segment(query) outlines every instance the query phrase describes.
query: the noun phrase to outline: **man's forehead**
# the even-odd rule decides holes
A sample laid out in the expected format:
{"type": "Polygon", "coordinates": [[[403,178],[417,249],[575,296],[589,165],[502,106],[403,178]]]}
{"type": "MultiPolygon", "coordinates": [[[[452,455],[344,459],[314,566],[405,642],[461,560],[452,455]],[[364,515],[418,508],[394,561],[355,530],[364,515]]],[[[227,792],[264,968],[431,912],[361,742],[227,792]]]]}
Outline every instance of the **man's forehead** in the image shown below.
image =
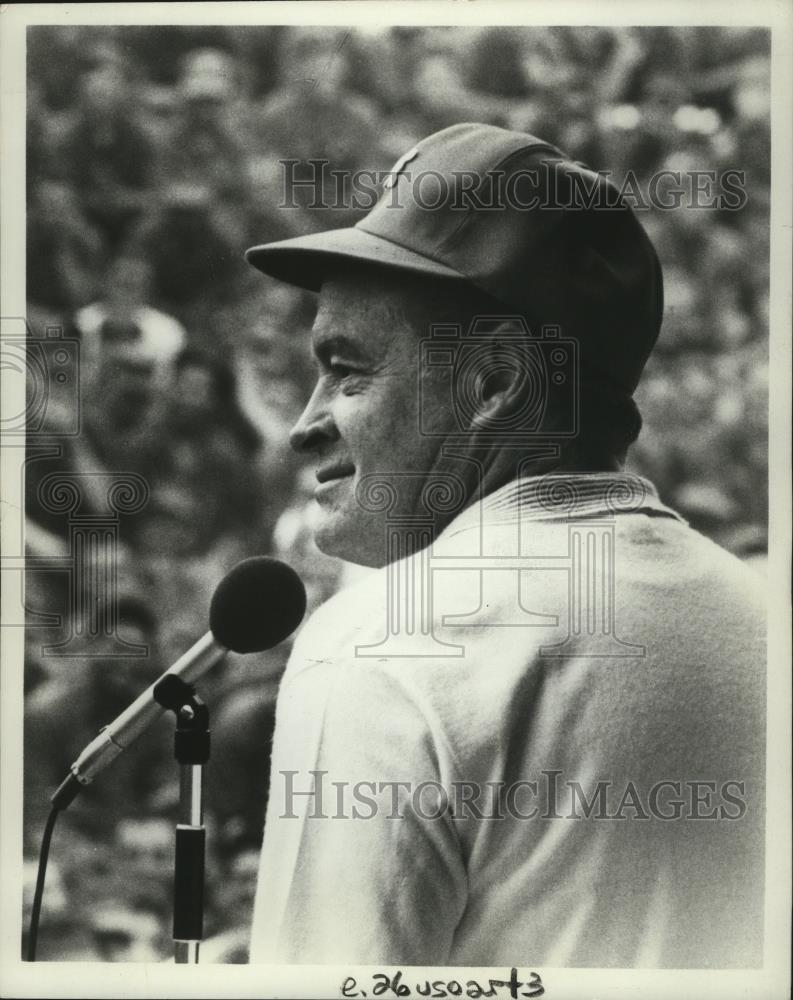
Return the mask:
{"type": "Polygon", "coordinates": [[[362,338],[363,331],[368,328],[367,320],[372,312],[372,304],[367,302],[363,293],[359,296],[347,295],[341,290],[323,287],[319,297],[318,306],[312,329],[312,342],[316,346],[329,340],[344,337],[355,339],[362,338]]]}
{"type": "Polygon", "coordinates": [[[347,315],[365,315],[373,310],[407,314],[415,304],[427,302],[438,296],[437,290],[427,281],[413,275],[393,269],[360,266],[351,268],[347,273],[333,273],[322,284],[319,295],[319,311],[343,312],[347,315]]]}

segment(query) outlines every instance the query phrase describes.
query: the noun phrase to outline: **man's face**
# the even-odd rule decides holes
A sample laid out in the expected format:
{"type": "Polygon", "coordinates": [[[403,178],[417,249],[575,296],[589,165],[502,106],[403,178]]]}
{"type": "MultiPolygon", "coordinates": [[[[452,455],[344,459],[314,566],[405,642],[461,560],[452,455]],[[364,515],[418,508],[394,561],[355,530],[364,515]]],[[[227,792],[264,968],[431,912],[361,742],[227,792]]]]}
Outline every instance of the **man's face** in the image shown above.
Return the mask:
{"type": "Polygon", "coordinates": [[[363,510],[355,491],[364,477],[379,474],[397,489],[397,499],[389,514],[408,513],[418,509],[422,485],[433,468],[438,452],[438,437],[421,434],[419,416],[420,378],[423,422],[440,435],[454,426],[450,404],[440,385],[419,371],[420,338],[429,333],[415,317],[420,314],[409,287],[392,278],[328,280],[322,288],[311,342],[319,371],[316,387],[290,438],[295,449],[316,456],[316,500],[320,509],[315,541],[324,553],[365,565],[382,566],[388,561],[386,549],[386,514],[363,510]]]}

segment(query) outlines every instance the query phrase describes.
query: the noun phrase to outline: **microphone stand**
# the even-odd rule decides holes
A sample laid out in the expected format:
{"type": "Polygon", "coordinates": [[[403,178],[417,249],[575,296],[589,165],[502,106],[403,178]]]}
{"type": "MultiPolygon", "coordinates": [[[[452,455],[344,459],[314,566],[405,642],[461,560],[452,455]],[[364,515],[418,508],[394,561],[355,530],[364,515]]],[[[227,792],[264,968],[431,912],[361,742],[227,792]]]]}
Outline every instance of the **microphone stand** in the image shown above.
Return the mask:
{"type": "Polygon", "coordinates": [[[196,694],[195,689],[177,675],[168,673],[153,687],[153,696],[162,707],[175,713],[176,723],[174,742],[175,757],[180,766],[180,803],[175,842],[173,935],[176,964],[197,964],[200,943],[203,937],[205,832],[202,801],[203,767],[210,755],[209,709],[196,694]]]}

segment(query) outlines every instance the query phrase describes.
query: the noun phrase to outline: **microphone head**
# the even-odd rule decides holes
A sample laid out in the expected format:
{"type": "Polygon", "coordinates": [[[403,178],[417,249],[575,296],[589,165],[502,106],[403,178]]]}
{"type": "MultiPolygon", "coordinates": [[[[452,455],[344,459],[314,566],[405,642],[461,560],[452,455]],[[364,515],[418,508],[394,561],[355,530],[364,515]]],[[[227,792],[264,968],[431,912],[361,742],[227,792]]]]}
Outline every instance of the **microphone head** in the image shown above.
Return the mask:
{"type": "Polygon", "coordinates": [[[287,638],[301,622],[306,610],[306,594],[304,585],[295,571],[285,563],[269,557],[259,556],[246,559],[236,565],[217,586],[210,604],[210,629],[218,643],[230,650],[239,653],[257,652],[269,649],[287,638]]]}

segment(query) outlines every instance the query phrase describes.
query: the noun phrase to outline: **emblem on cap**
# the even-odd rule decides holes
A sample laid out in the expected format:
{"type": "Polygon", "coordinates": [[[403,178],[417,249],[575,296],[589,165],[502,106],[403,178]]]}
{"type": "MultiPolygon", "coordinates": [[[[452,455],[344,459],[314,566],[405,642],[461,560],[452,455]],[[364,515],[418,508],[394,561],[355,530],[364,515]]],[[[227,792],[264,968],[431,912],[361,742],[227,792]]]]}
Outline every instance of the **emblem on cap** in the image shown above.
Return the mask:
{"type": "Polygon", "coordinates": [[[384,181],[383,186],[383,190],[390,190],[396,183],[400,174],[406,165],[418,156],[419,151],[417,147],[414,147],[399,158],[389,172],[384,181]]]}

